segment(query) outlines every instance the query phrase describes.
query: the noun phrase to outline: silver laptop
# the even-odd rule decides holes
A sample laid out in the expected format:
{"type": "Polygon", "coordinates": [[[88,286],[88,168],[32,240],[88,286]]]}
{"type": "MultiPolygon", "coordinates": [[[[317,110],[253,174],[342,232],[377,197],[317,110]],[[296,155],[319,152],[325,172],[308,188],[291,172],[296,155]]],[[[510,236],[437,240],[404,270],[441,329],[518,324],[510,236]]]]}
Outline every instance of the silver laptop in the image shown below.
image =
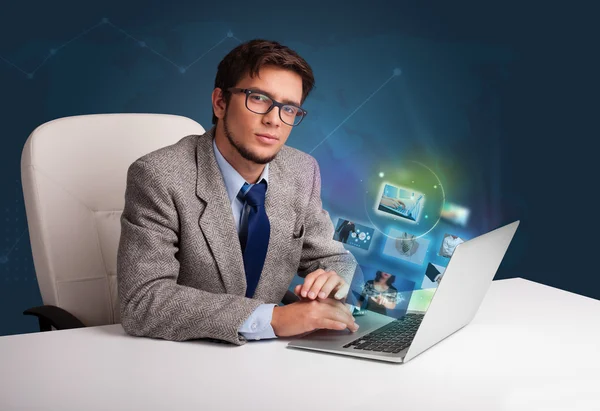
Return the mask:
{"type": "Polygon", "coordinates": [[[360,327],[357,332],[329,330],[317,330],[290,342],[288,347],[401,363],[408,361],[466,325],[473,319],[498,269],[520,222],[516,221],[458,245],[454,251],[437,289],[413,291],[407,309],[397,318],[366,309],[354,319],[360,327]],[[418,303],[410,304],[430,291],[433,295],[425,311],[417,309],[418,303]]]}

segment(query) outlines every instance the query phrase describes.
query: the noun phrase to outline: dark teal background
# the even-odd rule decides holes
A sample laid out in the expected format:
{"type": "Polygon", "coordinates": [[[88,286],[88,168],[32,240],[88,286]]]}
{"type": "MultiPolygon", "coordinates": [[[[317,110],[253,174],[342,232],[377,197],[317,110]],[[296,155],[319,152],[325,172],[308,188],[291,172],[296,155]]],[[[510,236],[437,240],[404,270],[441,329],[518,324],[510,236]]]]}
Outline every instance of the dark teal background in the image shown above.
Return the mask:
{"type": "Polygon", "coordinates": [[[121,4],[77,2],[3,3],[0,21],[0,184],[0,335],[37,331],[37,320],[22,315],[22,310],[42,303],[33,267],[20,180],[20,153],[27,137],[36,126],[59,117],[93,113],[132,112],[172,113],[190,117],[209,129],[211,117],[210,97],[218,62],[241,41],[257,38],[274,39],[298,51],[315,71],[316,87],[304,105],[310,114],[291,135],[287,144],[313,154],[321,165],[324,204],[335,219],[352,217],[354,203],[363,206],[361,177],[371,178],[379,164],[417,159],[434,169],[445,187],[448,200],[471,207],[468,235],[475,235],[520,218],[522,223],[496,278],[521,277],[598,299],[600,286],[596,257],[597,128],[590,126],[597,104],[593,23],[594,10],[532,2],[465,3],[377,2],[351,6],[346,2],[227,2],[181,5],[154,2],[121,4]]]}

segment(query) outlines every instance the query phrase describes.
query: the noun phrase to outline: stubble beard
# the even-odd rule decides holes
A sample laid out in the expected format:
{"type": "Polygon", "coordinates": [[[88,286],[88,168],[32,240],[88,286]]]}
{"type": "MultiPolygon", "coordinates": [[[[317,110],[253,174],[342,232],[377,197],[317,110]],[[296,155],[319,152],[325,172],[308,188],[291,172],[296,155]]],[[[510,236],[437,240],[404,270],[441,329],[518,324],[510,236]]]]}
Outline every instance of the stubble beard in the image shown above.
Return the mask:
{"type": "Polygon", "coordinates": [[[276,157],[278,153],[268,157],[261,157],[251,151],[245,147],[238,140],[237,142],[235,138],[230,131],[227,125],[228,110],[226,110],[223,120],[224,120],[224,132],[229,142],[242,157],[247,160],[257,164],[263,165],[269,163],[276,157]]]}

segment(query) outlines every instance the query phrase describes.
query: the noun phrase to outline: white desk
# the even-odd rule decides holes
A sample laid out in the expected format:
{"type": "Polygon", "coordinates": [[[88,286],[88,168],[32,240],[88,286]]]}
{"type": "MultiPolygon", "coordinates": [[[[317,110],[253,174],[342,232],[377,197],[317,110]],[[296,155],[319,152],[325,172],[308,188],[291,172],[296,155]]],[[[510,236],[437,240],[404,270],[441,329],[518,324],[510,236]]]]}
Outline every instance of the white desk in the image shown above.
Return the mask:
{"type": "Polygon", "coordinates": [[[120,325],[0,337],[0,409],[55,410],[222,410],[420,410],[600,410],[600,301],[584,297],[521,279],[513,279],[494,282],[473,322],[406,364],[393,364],[286,348],[286,340],[254,341],[240,347],[198,341],[174,342],[127,336],[120,325]]]}

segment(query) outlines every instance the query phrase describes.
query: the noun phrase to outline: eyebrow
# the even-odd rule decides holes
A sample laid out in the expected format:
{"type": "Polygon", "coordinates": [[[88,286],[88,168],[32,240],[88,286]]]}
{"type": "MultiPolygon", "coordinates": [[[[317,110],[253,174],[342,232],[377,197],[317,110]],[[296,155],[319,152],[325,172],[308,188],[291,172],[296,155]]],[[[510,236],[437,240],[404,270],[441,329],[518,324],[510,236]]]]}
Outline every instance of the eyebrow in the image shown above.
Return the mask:
{"type": "MultiPolygon", "coordinates": [[[[257,87],[247,87],[248,89],[259,92],[273,99],[272,95],[268,92],[264,90],[257,87]]],[[[300,103],[288,99],[284,99],[280,101],[284,104],[294,105],[295,106],[300,107],[300,103]]]]}

